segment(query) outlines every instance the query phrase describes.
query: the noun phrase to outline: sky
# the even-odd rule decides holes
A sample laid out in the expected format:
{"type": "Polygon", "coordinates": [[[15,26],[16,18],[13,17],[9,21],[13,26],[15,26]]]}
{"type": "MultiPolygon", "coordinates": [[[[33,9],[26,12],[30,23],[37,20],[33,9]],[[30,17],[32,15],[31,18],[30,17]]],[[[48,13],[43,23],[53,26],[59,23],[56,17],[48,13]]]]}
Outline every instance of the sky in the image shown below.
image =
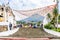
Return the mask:
{"type": "MultiPolygon", "coordinates": [[[[31,10],[31,9],[35,9],[35,8],[41,8],[46,6],[49,6],[49,5],[55,4],[53,1],[53,0],[0,0],[0,5],[2,5],[4,3],[4,4],[7,4],[9,2],[9,6],[13,9],[15,10],[31,10]]],[[[23,16],[26,18],[28,17],[20,14],[18,14],[18,15],[17,14],[14,14],[17,15],[16,18],[17,20],[21,20],[20,18],[24,19],[23,16]],[[18,15],[20,15],[20,17],[18,15]]],[[[59,2],[59,11],[60,11],[60,2],[59,2]]],[[[16,13],[15,11],[14,13],[16,13]]],[[[60,0],[59,0],[60,1],[60,0]]]]}
{"type": "Polygon", "coordinates": [[[9,5],[12,9],[19,10],[28,10],[36,8],[45,7],[45,6],[54,4],[53,0],[4,0],[0,0],[0,4],[4,4],[3,3],[5,4],[9,1],[9,5]]]}
{"type": "Polygon", "coordinates": [[[44,7],[45,6],[55,4],[51,1],[45,0],[47,1],[39,0],[11,0],[10,3],[10,7],[17,10],[28,10],[40,7],[44,7]]]}
{"type": "Polygon", "coordinates": [[[60,0],[59,1],[59,14],[60,12],[60,0]]]}

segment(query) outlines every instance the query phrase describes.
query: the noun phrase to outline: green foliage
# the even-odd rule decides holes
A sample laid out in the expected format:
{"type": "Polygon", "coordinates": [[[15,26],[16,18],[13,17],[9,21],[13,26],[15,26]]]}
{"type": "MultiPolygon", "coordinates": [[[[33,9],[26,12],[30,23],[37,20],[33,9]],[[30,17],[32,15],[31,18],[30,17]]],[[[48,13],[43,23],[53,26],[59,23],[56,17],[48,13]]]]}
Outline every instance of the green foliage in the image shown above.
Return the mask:
{"type": "Polygon", "coordinates": [[[50,23],[54,25],[54,27],[57,22],[58,11],[59,10],[55,7],[53,11],[53,17],[50,23]]]}
{"type": "Polygon", "coordinates": [[[54,29],[54,26],[50,23],[49,23],[44,26],[44,27],[48,29],[54,29]]]}
{"type": "Polygon", "coordinates": [[[57,28],[57,32],[60,32],[60,28],[57,28]]]}
{"type": "Polygon", "coordinates": [[[16,21],[18,25],[19,24],[22,23],[20,21],[16,21]]]}
{"type": "Polygon", "coordinates": [[[53,18],[50,23],[55,26],[56,21],[55,18],[53,18]]]}
{"type": "Polygon", "coordinates": [[[57,29],[55,28],[51,30],[57,31],[57,29]]]}
{"type": "Polygon", "coordinates": [[[29,22],[33,25],[37,24],[37,23],[33,21],[29,22]]]}
{"type": "Polygon", "coordinates": [[[17,21],[17,24],[21,24],[19,23],[24,24],[25,24],[25,21],[17,21]]]}
{"type": "Polygon", "coordinates": [[[25,23],[24,26],[28,26],[29,25],[25,23]]]}
{"type": "Polygon", "coordinates": [[[58,17],[59,21],[60,19],[60,14],[58,17]]]}
{"type": "Polygon", "coordinates": [[[55,17],[59,16],[58,15],[58,9],[55,7],[53,11],[54,18],[55,17]]]}
{"type": "Polygon", "coordinates": [[[60,28],[58,28],[54,27],[51,23],[49,23],[43,26],[47,29],[53,30],[57,32],[60,32],[60,28]]]}
{"type": "Polygon", "coordinates": [[[60,14],[58,17],[58,22],[60,25],[60,14]]]}
{"type": "MultiPolygon", "coordinates": [[[[57,32],[60,32],[60,28],[56,28],[55,25],[56,23],[57,25],[57,15],[58,16],[58,22],[59,24],[60,22],[60,14],[59,17],[58,14],[58,9],[56,8],[54,8],[53,13],[53,17],[50,23],[46,24],[44,27],[47,29],[53,30],[57,32]]],[[[49,13],[48,16],[50,17],[49,13]]]]}
{"type": "Polygon", "coordinates": [[[37,26],[40,26],[41,22],[40,20],[38,23],[37,21],[37,26]]]}
{"type": "Polygon", "coordinates": [[[56,28],[58,29],[55,28],[53,29],[51,29],[57,32],[60,32],[60,28],[56,28]]]}
{"type": "Polygon", "coordinates": [[[60,20],[58,20],[59,25],[60,24],[60,20]]]}
{"type": "Polygon", "coordinates": [[[47,15],[47,17],[51,19],[51,16],[49,12],[47,15]]]}

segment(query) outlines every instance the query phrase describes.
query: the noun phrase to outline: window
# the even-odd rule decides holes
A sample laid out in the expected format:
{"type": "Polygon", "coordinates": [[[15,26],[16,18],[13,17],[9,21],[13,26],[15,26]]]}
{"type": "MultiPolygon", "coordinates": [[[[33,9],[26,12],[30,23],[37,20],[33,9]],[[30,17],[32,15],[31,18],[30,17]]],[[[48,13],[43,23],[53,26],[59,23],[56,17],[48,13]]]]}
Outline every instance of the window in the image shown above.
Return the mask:
{"type": "Polygon", "coordinates": [[[0,22],[1,22],[5,19],[3,17],[3,13],[1,13],[0,16],[0,22]]]}
{"type": "Polygon", "coordinates": [[[1,12],[0,17],[3,17],[3,13],[2,14],[1,12]]]}
{"type": "Polygon", "coordinates": [[[3,16],[3,13],[0,14],[3,16]]]}
{"type": "Polygon", "coordinates": [[[5,9],[1,8],[2,11],[5,11],[3,10],[5,9]]]}

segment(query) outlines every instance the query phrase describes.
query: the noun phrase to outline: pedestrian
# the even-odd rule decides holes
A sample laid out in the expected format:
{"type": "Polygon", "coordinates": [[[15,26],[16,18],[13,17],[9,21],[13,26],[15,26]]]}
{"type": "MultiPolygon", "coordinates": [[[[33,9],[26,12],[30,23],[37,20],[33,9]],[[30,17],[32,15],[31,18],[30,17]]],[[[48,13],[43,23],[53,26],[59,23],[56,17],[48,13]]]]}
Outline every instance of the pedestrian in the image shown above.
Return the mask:
{"type": "Polygon", "coordinates": [[[32,24],[29,24],[29,27],[32,28],[32,24]]]}
{"type": "Polygon", "coordinates": [[[9,27],[11,31],[12,28],[12,24],[10,22],[9,27]]]}
{"type": "Polygon", "coordinates": [[[43,31],[43,22],[40,26],[40,27],[43,31]]]}
{"type": "Polygon", "coordinates": [[[33,28],[37,28],[37,24],[35,24],[33,28]]]}
{"type": "Polygon", "coordinates": [[[20,27],[22,27],[22,24],[20,24],[20,27]]]}

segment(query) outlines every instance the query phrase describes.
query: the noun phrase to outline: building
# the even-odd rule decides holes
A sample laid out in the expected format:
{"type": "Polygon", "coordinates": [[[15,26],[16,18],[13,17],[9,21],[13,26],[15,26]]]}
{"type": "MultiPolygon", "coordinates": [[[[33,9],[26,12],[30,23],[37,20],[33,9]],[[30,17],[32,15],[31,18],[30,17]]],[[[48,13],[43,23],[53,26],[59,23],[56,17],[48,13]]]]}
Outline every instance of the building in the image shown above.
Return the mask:
{"type": "Polygon", "coordinates": [[[1,30],[0,31],[4,31],[9,30],[9,23],[13,24],[12,25],[12,29],[16,24],[15,16],[12,11],[12,10],[8,5],[8,4],[4,5],[0,5],[0,28],[1,30]]]}

